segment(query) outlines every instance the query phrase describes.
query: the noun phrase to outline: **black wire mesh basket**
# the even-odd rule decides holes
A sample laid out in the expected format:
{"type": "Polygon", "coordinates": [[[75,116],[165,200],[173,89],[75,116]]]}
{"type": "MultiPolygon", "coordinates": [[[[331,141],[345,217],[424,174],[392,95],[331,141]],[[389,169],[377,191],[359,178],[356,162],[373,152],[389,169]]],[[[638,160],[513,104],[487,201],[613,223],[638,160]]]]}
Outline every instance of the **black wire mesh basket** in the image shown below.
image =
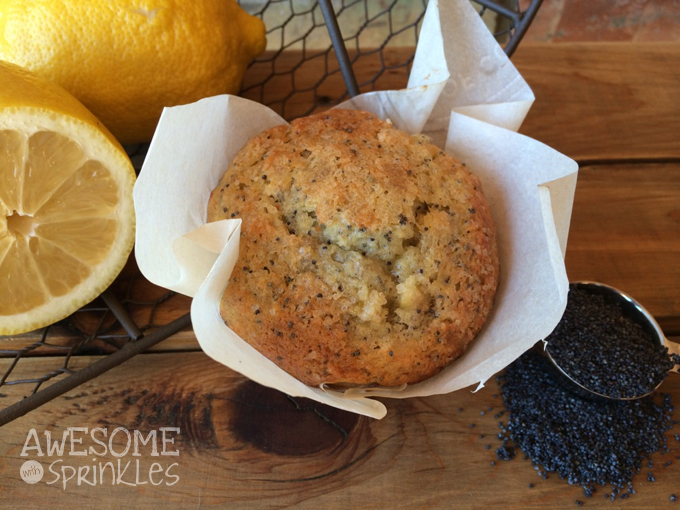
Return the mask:
{"type": "MultiPolygon", "coordinates": [[[[393,86],[396,78],[403,79],[398,88],[404,88],[414,56],[419,30],[427,4],[425,0],[239,0],[246,11],[263,19],[267,28],[268,47],[265,53],[252,62],[244,79],[241,95],[265,104],[288,120],[329,108],[358,93],[384,89],[387,82],[393,86]]],[[[111,287],[94,301],[60,322],[40,330],[12,337],[0,337],[0,425],[4,425],[182,331],[190,331],[189,298],[152,285],[139,272],[132,256],[126,267],[111,287]],[[21,361],[41,357],[41,363],[26,369],[21,361]]],[[[507,54],[512,55],[543,0],[524,1],[520,6],[519,0],[472,0],[473,4],[507,54]]],[[[137,172],[141,169],[148,145],[126,147],[137,172]]]]}

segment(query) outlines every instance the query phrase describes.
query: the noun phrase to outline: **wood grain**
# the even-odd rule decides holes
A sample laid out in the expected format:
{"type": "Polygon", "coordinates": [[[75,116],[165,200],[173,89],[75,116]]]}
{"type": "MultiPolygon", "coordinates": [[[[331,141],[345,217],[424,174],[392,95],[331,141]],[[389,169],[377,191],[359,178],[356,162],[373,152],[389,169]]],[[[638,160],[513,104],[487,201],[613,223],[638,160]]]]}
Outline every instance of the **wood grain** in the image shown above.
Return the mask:
{"type": "Polygon", "coordinates": [[[667,335],[680,335],[680,163],[662,164],[622,164],[587,166],[580,169],[572,216],[566,259],[567,272],[571,281],[590,280],[609,284],[631,295],[655,316],[667,335]]]}
{"type": "Polygon", "coordinates": [[[520,131],[550,146],[576,160],[611,160],[680,158],[680,137],[676,136],[680,129],[680,43],[623,44],[619,43],[567,43],[556,45],[522,45],[512,59],[535,93],[536,100],[520,131]]]}
{"type": "MultiPolygon", "coordinates": [[[[199,353],[142,355],[5,427],[0,444],[1,503],[21,501],[22,508],[64,508],[77,502],[97,502],[97,507],[128,508],[178,508],[218,506],[240,508],[385,508],[390,505],[399,508],[482,508],[497,504],[505,508],[573,507],[575,499],[584,500],[582,490],[554,477],[542,481],[529,461],[519,457],[511,461],[497,461],[494,450],[501,444],[496,437],[502,406],[495,381],[476,394],[464,390],[448,395],[402,400],[385,400],[389,414],[381,421],[359,417],[302,400],[294,401],[277,392],[260,387],[199,353]],[[41,461],[45,467],[58,458],[20,457],[29,430],[34,427],[44,443],[44,430],[59,438],[67,427],[107,427],[109,432],[119,426],[147,432],[160,427],[181,427],[176,444],[180,457],[150,457],[148,446],[141,449],[139,481],[148,480],[149,465],[155,461],[167,467],[171,460],[178,463],[176,474],[181,478],[174,486],[118,485],[77,486],[73,480],[65,488],[40,483],[29,487],[19,478],[19,468],[27,458],[41,461]]],[[[630,502],[640,508],[661,506],[676,489],[680,462],[662,468],[663,462],[680,454],[680,443],[670,438],[671,453],[654,456],[656,483],[646,482],[646,470],[634,480],[637,493],[630,502]]],[[[110,455],[101,458],[62,456],[63,463],[77,468],[115,459],[110,455]]],[[[680,399],[680,375],[666,381],[663,389],[680,399]]],[[[587,502],[589,507],[612,507],[601,492],[587,502]]],[[[117,435],[113,447],[119,452],[124,449],[124,435],[117,435]]],[[[83,445],[100,448],[86,435],[83,445]]],[[[134,471],[129,471],[123,479],[134,483],[134,471]]],[[[130,453],[123,459],[136,468],[130,453]]],[[[55,476],[46,470],[45,481],[52,481],[55,476]]],[[[43,358],[32,363],[48,364],[43,358]]]]}

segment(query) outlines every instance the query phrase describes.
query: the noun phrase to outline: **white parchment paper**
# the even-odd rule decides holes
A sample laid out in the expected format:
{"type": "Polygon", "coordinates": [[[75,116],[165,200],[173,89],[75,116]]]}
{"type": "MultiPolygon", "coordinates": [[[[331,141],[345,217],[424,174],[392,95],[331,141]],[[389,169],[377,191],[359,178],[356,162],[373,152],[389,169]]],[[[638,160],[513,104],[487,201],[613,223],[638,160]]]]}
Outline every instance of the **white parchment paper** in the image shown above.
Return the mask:
{"type": "Polygon", "coordinates": [[[351,99],[338,107],[370,111],[408,133],[424,133],[460,160],[481,178],[497,227],[501,266],[501,280],[491,317],[465,356],[431,379],[403,388],[366,388],[344,391],[306,386],[270,362],[226,326],[219,315],[220,301],[238,257],[240,220],[227,220],[206,224],[207,199],[231,161],[247,140],[264,130],[286,122],[264,105],[233,96],[217,96],[189,105],[167,108],[163,113],[134,191],[137,220],[136,258],[141,271],[153,283],[193,297],[191,312],[194,331],[203,350],[212,358],[263,385],[360,414],[380,418],[387,412],[383,403],[370,397],[379,396],[401,398],[446,393],[483,383],[552,331],[564,312],[568,287],[564,259],[577,173],[577,163],[546,146],[516,133],[535,96],[499,47],[468,0],[429,1],[408,86],[406,90],[370,92],[351,99]]]}

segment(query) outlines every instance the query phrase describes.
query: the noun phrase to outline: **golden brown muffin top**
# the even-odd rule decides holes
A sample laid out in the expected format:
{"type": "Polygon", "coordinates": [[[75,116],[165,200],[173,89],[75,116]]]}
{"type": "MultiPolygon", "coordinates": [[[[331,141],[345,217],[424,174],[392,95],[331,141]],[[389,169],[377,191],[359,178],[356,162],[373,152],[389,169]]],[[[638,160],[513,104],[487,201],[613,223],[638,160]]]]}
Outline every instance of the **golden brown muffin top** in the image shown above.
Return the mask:
{"type": "Polygon", "coordinates": [[[242,218],[239,260],[224,295],[221,310],[225,322],[246,341],[295,377],[312,386],[327,383],[395,385],[418,382],[433,375],[462,355],[484,323],[491,308],[498,281],[498,259],[493,221],[478,178],[452,157],[428,142],[425,136],[411,136],[366,112],[337,109],[267,130],[250,140],[239,152],[211,196],[208,211],[208,221],[230,218],[242,218]]]}

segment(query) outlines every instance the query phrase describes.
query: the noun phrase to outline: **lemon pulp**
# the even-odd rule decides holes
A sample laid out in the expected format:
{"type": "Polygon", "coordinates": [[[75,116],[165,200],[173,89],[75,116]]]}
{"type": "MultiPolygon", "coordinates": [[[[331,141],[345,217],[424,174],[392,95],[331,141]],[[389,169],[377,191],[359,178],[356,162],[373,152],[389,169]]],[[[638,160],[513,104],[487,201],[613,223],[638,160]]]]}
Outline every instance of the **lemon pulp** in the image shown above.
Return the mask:
{"type": "Polygon", "coordinates": [[[28,136],[16,130],[1,130],[0,135],[0,255],[0,281],[4,290],[0,294],[0,315],[13,315],[26,312],[68,292],[92,274],[92,268],[103,261],[110,250],[118,230],[118,222],[114,215],[117,202],[118,188],[109,171],[100,162],[86,158],[80,144],[65,136],[51,131],[39,131],[28,136]]]}
{"type": "Polygon", "coordinates": [[[95,116],[65,90],[15,65],[0,61],[0,335],[16,334],[40,328],[64,318],[99,295],[115,278],[126,263],[134,242],[135,221],[132,196],[135,174],[130,160],[120,145],[95,116]]]}

